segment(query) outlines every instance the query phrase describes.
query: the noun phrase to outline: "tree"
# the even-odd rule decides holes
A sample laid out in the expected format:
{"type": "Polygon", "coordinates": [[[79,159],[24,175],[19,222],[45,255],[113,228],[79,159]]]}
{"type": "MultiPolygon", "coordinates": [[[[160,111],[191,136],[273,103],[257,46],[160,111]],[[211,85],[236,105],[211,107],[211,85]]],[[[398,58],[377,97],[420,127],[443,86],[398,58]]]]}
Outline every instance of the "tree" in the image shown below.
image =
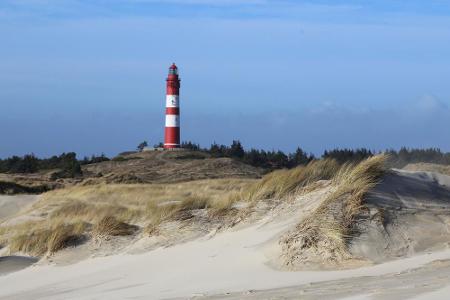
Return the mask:
{"type": "Polygon", "coordinates": [[[68,152],[70,153],[64,153],[60,156],[61,160],[61,163],[62,171],[66,177],[70,177],[73,178],[82,175],[82,171],[81,166],[79,162],[76,158],[76,153],[72,152],[68,152]]]}
{"type": "Polygon", "coordinates": [[[184,141],[183,143],[182,141],[181,148],[191,150],[197,151],[202,149],[201,148],[199,144],[196,144],[190,141],[184,141]]]}
{"type": "Polygon", "coordinates": [[[314,159],[314,155],[312,154],[309,155],[305,152],[299,147],[298,146],[295,153],[289,155],[289,163],[290,167],[294,167],[300,165],[305,165],[309,163],[310,161],[314,159]]]}
{"type": "Polygon", "coordinates": [[[352,162],[358,162],[363,160],[374,155],[373,154],[370,150],[363,148],[353,150],[355,149],[336,149],[329,151],[325,151],[323,155],[322,154],[322,158],[328,158],[337,160],[339,163],[352,162]]]}
{"type": "Polygon", "coordinates": [[[145,147],[148,147],[148,145],[147,141],[145,141],[141,142],[137,147],[137,150],[141,152],[143,151],[145,147]]]}
{"type": "Polygon", "coordinates": [[[84,160],[79,161],[81,165],[91,164],[95,163],[99,163],[104,161],[108,161],[110,160],[103,152],[100,156],[92,155],[90,158],[86,156],[82,159],[84,160]]]}
{"type": "Polygon", "coordinates": [[[239,158],[243,158],[245,154],[245,152],[239,140],[233,140],[232,144],[229,150],[229,156],[232,157],[239,158]]]}
{"type": "Polygon", "coordinates": [[[31,154],[29,155],[25,155],[21,161],[16,165],[16,169],[15,172],[20,173],[33,173],[38,171],[38,166],[39,162],[37,158],[33,155],[35,154],[31,154]]]}
{"type": "Polygon", "coordinates": [[[209,152],[212,156],[219,157],[223,155],[223,153],[221,153],[221,149],[219,145],[214,142],[210,147],[209,152]]]}

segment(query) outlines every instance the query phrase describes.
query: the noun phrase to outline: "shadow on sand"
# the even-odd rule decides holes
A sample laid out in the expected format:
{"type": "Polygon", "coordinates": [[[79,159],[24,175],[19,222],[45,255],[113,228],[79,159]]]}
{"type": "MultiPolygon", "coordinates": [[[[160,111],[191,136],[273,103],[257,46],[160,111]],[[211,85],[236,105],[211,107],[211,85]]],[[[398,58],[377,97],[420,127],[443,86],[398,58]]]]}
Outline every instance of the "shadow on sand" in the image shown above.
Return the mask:
{"type": "Polygon", "coordinates": [[[4,257],[0,257],[0,276],[4,275],[21,270],[37,262],[38,260],[37,258],[21,256],[6,256],[4,257]]]}

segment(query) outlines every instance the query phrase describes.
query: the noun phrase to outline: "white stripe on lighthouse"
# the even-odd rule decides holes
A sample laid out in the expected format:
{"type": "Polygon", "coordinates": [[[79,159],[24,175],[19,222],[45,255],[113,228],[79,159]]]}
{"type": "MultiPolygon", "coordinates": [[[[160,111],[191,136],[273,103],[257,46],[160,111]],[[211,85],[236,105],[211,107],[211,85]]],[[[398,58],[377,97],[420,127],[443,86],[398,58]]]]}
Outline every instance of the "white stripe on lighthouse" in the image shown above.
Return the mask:
{"type": "Polygon", "coordinates": [[[168,127],[178,127],[180,126],[180,122],[179,117],[178,115],[166,115],[165,126],[168,127]]]}
{"type": "Polygon", "coordinates": [[[166,98],[166,107],[179,107],[179,96],[177,95],[167,95],[166,98]]]}

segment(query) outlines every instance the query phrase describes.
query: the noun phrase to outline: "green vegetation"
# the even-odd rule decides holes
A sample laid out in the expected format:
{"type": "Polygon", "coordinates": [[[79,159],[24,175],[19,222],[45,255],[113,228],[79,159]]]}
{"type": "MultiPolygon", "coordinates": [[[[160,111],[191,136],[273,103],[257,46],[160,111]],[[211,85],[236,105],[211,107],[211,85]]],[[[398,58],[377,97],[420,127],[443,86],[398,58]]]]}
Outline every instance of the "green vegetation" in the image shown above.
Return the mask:
{"type": "Polygon", "coordinates": [[[241,141],[234,140],[230,146],[220,145],[213,143],[209,149],[202,149],[209,153],[214,157],[228,157],[238,159],[248,164],[253,166],[271,170],[295,167],[299,165],[305,165],[316,158],[312,154],[308,154],[299,147],[294,153],[286,154],[280,150],[274,151],[276,150],[269,151],[253,149],[245,150],[240,142],[241,141]]]}
{"type": "Polygon", "coordinates": [[[44,185],[27,186],[12,182],[4,181],[0,181],[0,195],[3,194],[38,194],[43,193],[51,189],[51,187],[44,185]]]}
{"type": "Polygon", "coordinates": [[[432,163],[446,165],[450,165],[450,153],[443,153],[440,149],[436,148],[422,149],[410,149],[403,147],[398,152],[394,150],[389,150],[385,153],[389,155],[388,165],[392,167],[401,168],[411,163],[432,163]]]}
{"type": "MultiPolygon", "coordinates": [[[[309,152],[309,154],[299,147],[292,153],[286,153],[280,150],[273,150],[269,151],[256,149],[252,148],[248,150],[244,148],[240,141],[235,140],[228,146],[214,143],[208,148],[203,148],[198,144],[188,141],[182,142],[182,147],[189,150],[196,151],[216,157],[225,157],[237,159],[249,165],[270,171],[280,169],[290,169],[299,166],[304,166],[313,161],[319,159],[309,152]]],[[[26,155],[22,157],[16,156],[5,159],[0,159],[0,173],[34,173],[45,170],[57,170],[53,175],[54,179],[59,178],[71,178],[81,176],[82,174],[81,166],[111,160],[103,154],[99,156],[86,157],[81,160],[77,160],[75,153],[71,152],[45,159],[40,159],[32,154],[26,155]]],[[[383,152],[389,155],[388,166],[400,168],[410,163],[432,163],[450,165],[450,153],[445,153],[436,148],[422,149],[410,149],[403,147],[398,151],[390,149],[383,152]]],[[[326,150],[321,157],[323,159],[332,159],[341,164],[350,162],[356,163],[378,154],[376,152],[363,148],[359,149],[340,149],[326,150]]],[[[186,159],[201,159],[206,157],[200,154],[182,157],[186,159]]],[[[113,159],[115,161],[123,161],[128,160],[123,154],[113,159]]],[[[144,141],[137,146],[140,151],[149,144],[144,141]]],[[[154,147],[163,147],[161,143],[154,147]]]]}
{"type": "MultiPolygon", "coordinates": [[[[206,152],[210,154],[214,157],[229,157],[241,160],[243,162],[253,166],[271,170],[288,168],[293,168],[300,165],[306,165],[310,162],[317,159],[313,154],[309,154],[299,147],[298,147],[294,153],[288,153],[278,150],[267,151],[254,149],[245,150],[240,141],[236,140],[229,146],[214,143],[208,148],[201,148],[200,145],[190,142],[184,142],[183,147],[189,149],[206,152]]],[[[398,151],[391,149],[383,152],[389,156],[388,166],[401,168],[410,163],[415,163],[424,162],[450,165],[450,153],[445,153],[436,148],[422,149],[410,149],[403,147],[398,151]]],[[[365,148],[360,148],[356,149],[340,149],[326,150],[321,157],[323,159],[335,159],[339,164],[350,163],[357,163],[362,161],[379,153],[365,148]]]]}
{"type": "Polygon", "coordinates": [[[329,159],[334,159],[340,163],[353,162],[358,162],[363,160],[374,155],[373,152],[367,149],[363,148],[359,149],[336,149],[329,151],[326,150],[322,156],[322,158],[329,159]]]}
{"type": "Polygon", "coordinates": [[[81,165],[86,164],[96,163],[109,160],[103,153],[101,156],[93,156],[90,158],[85,157],[83,160],[77,160],[76,153],[72,152],[64,153],[58,156],[54,156],[44,159],[37,158],[34,154],[29,154],[22,157],[17,156],[13,156],[4,160],[0,159],[0,173],[36,173],[40,171],[51,170],[56,170],[56,172],[52,174],[53,179],[62,178],[74,178],[82,175],[81,165]]]}
{"type": "Polygon", "coordinates": [[[148,142],[146,141],[141,142],[137,147],[137,150],[141,152],[145,149],[144,148],[148,147],[148,142]]]}

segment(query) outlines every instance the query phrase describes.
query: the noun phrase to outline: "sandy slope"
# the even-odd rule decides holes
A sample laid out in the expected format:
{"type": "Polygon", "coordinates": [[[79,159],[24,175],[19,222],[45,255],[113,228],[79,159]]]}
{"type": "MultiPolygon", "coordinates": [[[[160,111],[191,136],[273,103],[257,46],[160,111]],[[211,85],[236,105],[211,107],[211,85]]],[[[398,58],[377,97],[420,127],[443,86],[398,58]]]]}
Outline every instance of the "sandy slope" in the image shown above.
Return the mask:
{"type": "Polygon", "coordinates": [[[436,173],[424,172],[415,172],[394,170],[391,174],[387,175],[382,182],[371,194],[366,201],[371,211],[369,220],[361,224],[363,234],[352,241],[352,251],[355,256],[362,256],[376,263],[429,251],[445,249],[450,246],[450,177],[436,173]]]}
{"type": "MultiPolygon", "coordinates": [[[[450,194],[450,177],[427,173],[413,173],[396,171],[387,177],[369,198],[370,209],[375,214],[382,210],[386,213],[379,223],[375,217],[364,221],[366,232],[353,242],[353,253],[380,264],[350,270],[285,272],[276,269],[280,248],[278,242],[281,235],[292,228],[318,206],[330,190],[329,186],[297,198],[292,203],[259,212],[262,217],[217,234],[212,233],[185,243],[135,254],[146,243],[145,239],[121,249],[121,254],[104,257],[89,258],[70,265],[39,265],[0,277],[0,299],[145,299],[186,298],[193,297],[219,299],[269,299],[284,297],[288,299],[335,299],[339,298],[360,299],[405,299],[410,298],[427,299],[428,294],[436,299],[447,299],[450,282],[450,235],[448,231],[450,194]]],[[[76,253],[77,248],[66,250],[76,253]]]]}
{"type": "Polygon", "coordinates": [[[417,163],[413,164],[409,164],[403,168],[404,170],[411,171],[418,171],[433,172],[442,174],[446,175],[450,175],[450,166],[430,163],[417,163]]]}
{"type": "Polygon", "coordinates": [[[15,214],[21,210],[37,200],[39,196],[35,195],[20,195],[10,196],[0,195],[0,223],[9,217],[15,214]]]}
{"type": "MultiPolygon", "coordinates": [[[[257,290],[270,289],[294,285],[291,295],[293,300],[310,283],[358,277],[359,282],[367,281],[366,276],[380,276],[380,280],[392,277],[401,272],[408,274],[410,269],[417,268],[439,259],[450,259],[450,251],[440,252],[353,270],[324,272],[319,271],[299,272],[288,272],[276,271],[265,264],[267,260],[263,250],[268,242],[268,237],[272,237],[283,229],[283,223],[260,224],[234,232],[230,230],[211,239],[203,239],[164,249],[160,249],[140,255],[120,255],[86,260],[77,264],[62,267],[50,266],[31,267],[23,271],[0,277],[0,299],[122,299],[126,298],[141,299],[153,299],[216,295],[223,295],[229,292],[239,292],[235,298],[239,299],[252,294],[249,290],[257,290]]],[[[435,277],[433,281],[441,283],[433,288],[444,286],[442,276],[446,275],[444,282],[450,282],[448,263],[444,273],[427,274],[435,277]]],[[[352,279],[343,282],[353,282],[353,289],[347,290],[348,295],[357,292],[366,292],[352,279]]],[[[330,286],[328,289],[316,290],[312,295],[318,296],[330,292],[330,286]]],[[[266,291],[254,299],[269,298],[266,291]]],[[[411,285],[424,282],[420,279],[411,280],[411,285]]],[[[341,283],[336,283],[331,290],[341,287],[341,283]]],[[[287,294],[286,290],[279,290],[278,295],[287,294]]],[[[378,282],[379,289],[385,286],[378,282]]],[[[401,277],[396,283],[402,283],[401,277]]]]}

